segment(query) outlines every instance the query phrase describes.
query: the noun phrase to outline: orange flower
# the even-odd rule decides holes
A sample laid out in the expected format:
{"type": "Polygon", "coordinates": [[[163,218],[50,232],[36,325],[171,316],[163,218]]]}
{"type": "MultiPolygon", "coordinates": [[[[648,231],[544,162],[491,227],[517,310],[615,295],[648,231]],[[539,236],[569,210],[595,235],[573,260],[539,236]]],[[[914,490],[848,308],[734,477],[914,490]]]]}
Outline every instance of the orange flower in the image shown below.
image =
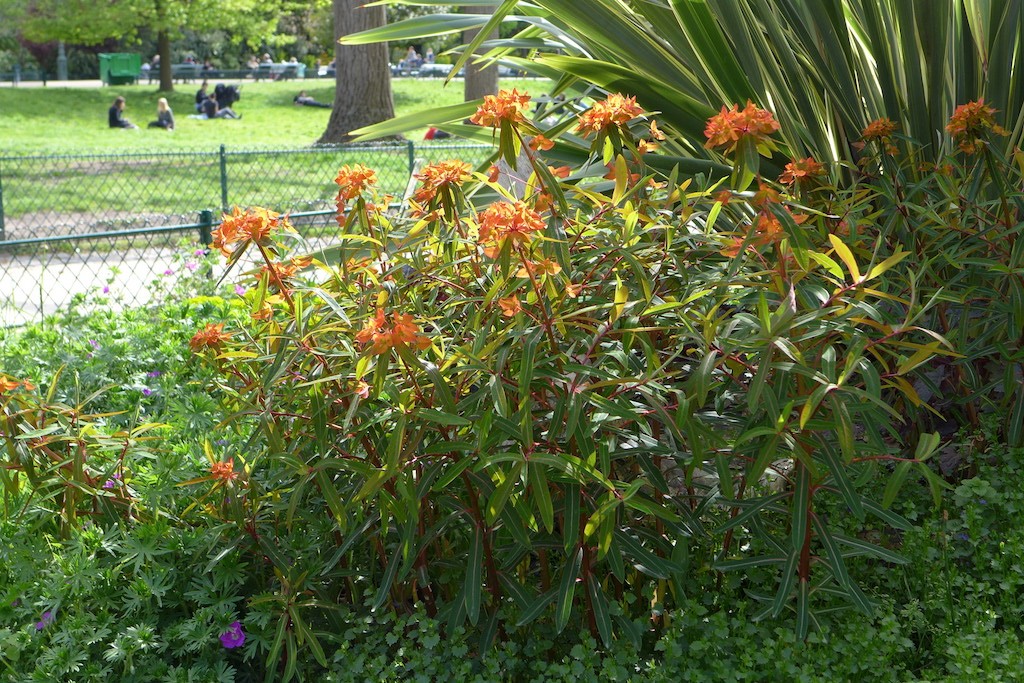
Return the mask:
{"type": "Polygon", "coordinates": [[[263,273],[270,273],[269,281],[272,286],[277,285],[277,278],[284,280],[292,278],[301,270],[312,264],[312,257],[299,258],[293,257],[287,262],[281,262],[264,265],[254,276],[257,281],[261,280],[263,273]]]}
{"type": "Polygon", "coordinates": [[[267,245],[272,232],[279,229],[294,230],[286,217],[282,218],[280,214],[261,207],[256,207],[244,211],[236,206],[230,214],[223,214],[221,224],[213,233],[213,245],[226,257],[230,257],[234,252],[243,247],[250,241],[265,246],[267,245]]]}
{"type": "MultiPolygon", "coordinates": [[[[740,252],[743,246],[744,238],[740,237],[732,237],[726,246],[721,249],[719,253],[728,258],[735,258],[740,252]]],[[[749,244],[748,249],[752,248],[749,244]]]]}
{"type": "Polygon", "coordinates": [[[371,385],[364,381],[360,380],[355,383],[354,393],[362,399],[368,399],[370,394],[371,385]]]}
{"type": "Polygon", "coordinates": [[[554,145],[553,141],[547,138],[542,134],[538,134],[531,139],[529,143],[530,148],[536,151],[542,150],[544,151],[552,149],[554,145]]]}
{"type": "Polygon", "coordinates": [[[863,130],[861,134],[862,138],[865,142],[872,141],[878,141],[883,147],[886,153],[892,155],[897,154],[898,150],[892,141],[892,136],[897,129],[898,125],[888,118],[883,117],[870,122],[863,130]]]}
{"type": "Polygon", "coordinates": [[[482,126],[487,126],[495,128],[500,127],[503,122],[518,123],[525,120],[524,113],[528,107],[530,96],[525,92],[521,94],[514,87],[511,91],[503,90],[499,91],[497,95],[487,95],[475,114],[469,118],[471,122],[482,126]]]}
{"type": "Polygon", "coordinates": [[[561,271],[561,266],[551,259],[542,259],[535,262],[525,261],[516,273],[516,277],[529,277],[532,275],[555,275],[561,271]]]}
{"type": "Polygon", "coordinates": [[[334,181],[340,188],[337,197],[338,202],[348,201],[358,197],[371,186],[377,184],[376,171],[360,164],[350,166],[346,164],[339,171],[334,181]]]}
{"type": "Polygon", "coordinates": [[[651,120],[649,130],[650,128],[650,135],[652,140],[663,141],[666,139],[665,134],[659,129],[655,120],[651,120]]]}
{"type": "Polygon", "coordinates": [[[422,204],[427,204],[436,198],[439,191],[448,188],[458,187],[471,178],[470,170],[471,166],[467,163],[456,160],[450,160],[426,166],[414,177],[421,181],[421,187],[414,195],[413,200],[422,204]]]}
{"type": "Polygon", "coordinates": [[[708,140],[705,146],[708,148],[725,147],[724,153],[732,152],[743,139],[752,139],[758,145],[780,128],[770,111],[761,109],[748,100],[746,107],[742,111],[735,103],[731,110],[723,106],[720,112],[709,119],[704,133],[708,140]]]}
{"type": "Polygon", "coordinates": [[[597,102],[589,109],[580,115],[576,129],[585,139],[591,132],[598,133],[609,127],[621,127],[633,119],[643,114],[644,110],[636,103],[636,98],[632,96],[628,97],[615,93],[610,95],[603,101],[597,102]]]}
{"type": "Polygon", "coordinates": [[[996,123],[993,115],[997,111],[993,107],[987,106],[982,98],[974,102],[969,102],[958,106],[952,115],[946,128],[958,143],[961,150],[969,154],[976,152],[983,144],[983,137],[987,130],[997,135],[1008,136],[1009,132],[996,123]]]}
{"type": "Polygon", "coordinates": [[[781,203],[781,196],[779,192],[769,185],[760,182],[758,191],[754,195],[751,202],[754,206],[760,209],[764,209],[768,205],[781,203]]]}
{"type": "Polygon", "coordinates": [[[196,333],[189,342],[190,348],[197,353],[208,347],[218,352],[223,343],[231,337],[231,333],[227,333],[223,332],[224,323],[220,323],[216,324],[208,323],[205,328],[196,333]]]}
{"type": "Polygon", "coordinates": [[[488,181],[492,183],[497,182],[500,176],[501,171],[499,167],[495,165],[491,165],[488,170],[488,181]]]}
{"type": "Polygon", "coordinates": [[[714,200],[724,205],[729,203],[732,199],[732,195],[731,191],[727,190],[722,190],[714,195],[714,200]]]}
{"type": "Polygon", "coordinates": [[[216,479],[224,482],[229,483],[237,479],[240,474],[234,470],[233,462],[233,458],[230,458],[226,461],[213,463],[210,468],[212,476],[216,479]]]}
{"type": "Polygon", "coordinates": [[[544,221],[538,213],[521,201],[509,202],[499,201],[493,203],[478,216],[479,230],[479,241],[484,247],[484,251],[487,256],[493,258],[499,253],[504,240],[509,240],[513,245],[530,243],[535,233],[543,231],[545,226],[544,221]]]}
{"type": "Polygon", "coordinates": [[[778,218],[771,214],[766,212],[761,212],[758,216],[755,226],[755,231],[758,235],[759,241],[763,243],[769,243],[781,238],[784,234],[783,228],[778,218]]]}
{"type": "Polygon", "coordinates": [[[783,173],[779,178],[779,182],[786,185],[791,185],[795,183],[802,183],[810,180],[814,177],[824,175],[824,170],[823,166],[810,157],[800,160],[793,160],[787,164],[783,173]]]}
{"type": "Polygon", "coordinates": [[[514,295],[508,297],[499,299],[498,302],[504,317],[513,317],[523,309],[518,298],[514,295]]]}
{"type": "Polygon", "coordinates": [[[380,355],[392,348],[412,346],[417,349],[421,350],[431,347],[431,339],[419,334],[419,327],[414,323],[412,315],[392,313],[391,318],[391,326],[387,326],[387,322],[383,309],[378,308],[375,317],[367,321],[364,326],[355,336],[355,340],[361,344],[371,344],[370,353],[374,355],[380,355]]]}
{"type": "Polygon", "coordinates": [[[883,117],[872,121],[862,130],[861,137],[865,140],[885,140],[891,137],[899,126],[887,117],[883,117]]]}
{"type": "Polygon", "coordinates": [[[569,283],[565,285],[565,291],[566,295],[570,298],[575,298],[579,295],[583,288],[582,284],[575,284],[569,283]]]}
{"type": "Polygon", "coordinates": [[[30,391],[36,388],[27,380],[18,381],[8,376],[0,376],[0,395],[14,390],[20,387],[30,391]]]}
{"type": "Polygon", "coordinates": [[[564,165],[559,167],[553,167],[549,166],[548,168],[552,175],[552,176],[563,179],[568,177],[571,173],[571,169],[568,165],[564,165]]]}

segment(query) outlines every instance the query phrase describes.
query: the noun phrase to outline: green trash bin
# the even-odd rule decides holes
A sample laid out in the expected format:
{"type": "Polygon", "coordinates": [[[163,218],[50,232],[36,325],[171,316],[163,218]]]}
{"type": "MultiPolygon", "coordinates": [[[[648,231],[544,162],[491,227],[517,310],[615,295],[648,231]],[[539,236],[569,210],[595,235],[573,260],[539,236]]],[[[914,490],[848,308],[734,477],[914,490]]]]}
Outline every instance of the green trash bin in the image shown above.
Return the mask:
{"type": "Polygon", "coordinates": [[[139,78],[141,66],[141,56],[137,53],[102,53],[98,55],[99,59],[100,78],[103,83],[108,85],[133,84],[139,78]]]}

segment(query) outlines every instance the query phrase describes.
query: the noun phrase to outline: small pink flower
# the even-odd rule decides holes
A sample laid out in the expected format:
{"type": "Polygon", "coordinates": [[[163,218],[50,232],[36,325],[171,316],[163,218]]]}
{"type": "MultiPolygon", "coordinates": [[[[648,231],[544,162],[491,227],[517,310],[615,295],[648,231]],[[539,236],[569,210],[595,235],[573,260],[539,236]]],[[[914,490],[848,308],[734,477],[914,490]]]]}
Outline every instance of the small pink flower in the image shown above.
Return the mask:
{"type": "Polygon", "coordinates": [[[185,263],[185,267],[190,271],[194,272],[197,269],[198,265],[197,263],[190,261],[189,261],[185,263]]]}
{"type": "Polygon", "coordinates": [[[237,620],[230,625],[228,630],[219,636],[221,642],[224,648],[231,649],[238,647],[244,644],[245,640],[245,634],[241,626],[240,622],[237,620]]]}
{"type": "Polygon", "coordinates": [[[102,293],[106,294],[110,292],[110,290],[109,286],[104,286],[102,289],[102,293]]]}
{"type": "Polygon", "coordinates": [[[246,291],[245,287],[239,284],[236,284],[234,290],[236,294],[236,295],[240,296],[244,295],[246,291]]]}
{"type": "Polygon", "coordinates": [[[174,274],[174,270],[169,268],[163,272],[163,275],[168,276],[172,275],[174,274]]]}

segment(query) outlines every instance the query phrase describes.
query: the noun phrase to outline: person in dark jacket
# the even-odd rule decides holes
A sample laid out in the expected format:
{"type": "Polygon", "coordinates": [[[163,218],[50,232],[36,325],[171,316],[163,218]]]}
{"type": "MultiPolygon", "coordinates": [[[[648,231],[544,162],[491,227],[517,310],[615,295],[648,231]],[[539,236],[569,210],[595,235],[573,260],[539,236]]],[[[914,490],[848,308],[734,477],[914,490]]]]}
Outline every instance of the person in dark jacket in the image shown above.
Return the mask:
{"type": "Polygon", "coordinates": [[[108,111],[108,123],[110,128],[136,129],[138,127],[124,117],[123,112],[127,103],[123,96],[118,96],[108,111]]]}
{"type": "Polygon", "coordinates": [[[195,99],[195,107],[197,112],[202,113],[203,111],[203,103],[207,100],[209,96],[207,92],[208,85],[208,81],[203,80],[200,89],[196,92],[195,99]]]}

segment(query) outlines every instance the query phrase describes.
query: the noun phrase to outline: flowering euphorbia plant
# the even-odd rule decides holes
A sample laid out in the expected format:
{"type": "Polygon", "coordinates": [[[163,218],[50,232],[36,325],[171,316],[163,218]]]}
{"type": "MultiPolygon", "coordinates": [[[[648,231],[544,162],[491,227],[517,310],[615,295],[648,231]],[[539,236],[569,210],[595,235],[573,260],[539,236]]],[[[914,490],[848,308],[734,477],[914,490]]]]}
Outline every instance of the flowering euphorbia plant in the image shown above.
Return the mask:
{"type": "MultiPolygon", "coordinates": [[[[575,132],[594,139],[591,162],[567,174],[549,167],[543,155],[569,127],[547,132],[525,119],[529,96],[512,90],[488,98],[472,120],[495,130],[500,155],[515,170],[476,174],[458,160],[425,167],[403,215],[388,214],[368,168],[343,168],[337,179],[341,247],[297,262],[284,260],[285,245],[274,240],[288,220],[257,210],[225,217],[238,225],[277,224],[268,231],[232,227],[233,244],[258,247],[264,261],[259,286],[245,295],[254,322],[243,335],[207,327],[193,345],[219,364],[234,424],[250,433],[251,472],[232,481],[241,504],[228,509],[243,536],[260,539],[254,551],[319,596],[309,603],[367,600],[373,608],[418,602],[451,625],[551,619],[559,630],[576,619],[607,641],[617,629],[615,617],[655,616],[700,579],[702,565],[725,571],[767,567],[775,582],[764,609],[773,615],[792,609],[804,633],[815,603],[828,606],[841,595],[865,610],[870,604],[845,572],[845,557],[859,554],[898,562],[891,551],[834,531],[819,508],[835,500],[859,520],[907,524],[859,488],[881,462],[935,476],[923,463],[935,444],[902,444],[891,401],[920,402],[906,376],[944,346],[942,340],[912,324],[921,303],[904,298],[906,252],[851,235],[850,224],[868,211],[860,199],[839,197],[828,185],[828,171],[812,158],[793,159],[779,179],[760,178],[757,192],[723,188],[721,179],[656,172],[646,163],[665,135],[632,98],[613,94],[582,115],[575,132]],[[314,557],[266,549],[278,524],[330,528],[314,557]],[[335,573],[354,579],[315,585],[307,578],[335,573]]],[[[724,110],[708,123],[708,144],[756,175],[749,157],[772,152],[777,124],[770,113],[751,104],[724,110]]]]}

